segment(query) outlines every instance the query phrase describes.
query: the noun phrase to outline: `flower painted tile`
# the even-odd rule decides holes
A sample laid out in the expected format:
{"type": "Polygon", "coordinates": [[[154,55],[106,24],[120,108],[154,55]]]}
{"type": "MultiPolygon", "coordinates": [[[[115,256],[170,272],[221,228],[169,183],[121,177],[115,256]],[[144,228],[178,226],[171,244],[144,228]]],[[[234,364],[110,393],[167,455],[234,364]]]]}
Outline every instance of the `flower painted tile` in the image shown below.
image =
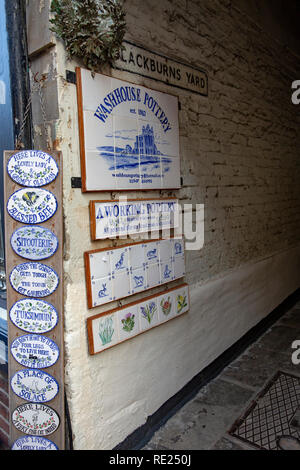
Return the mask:
{"type": "Polygon", "coordinates": [[[184,313],[188,311],[189,309],[189,297],[188,286],[186,286],[181,289],[177,290],[176,289],[175,298],[175,315],[179,315],[184,313]]]}
{"type": "Polygon", "coordinates": [[[94,349],[96,352],[100,352],[118,343],[119,341],[117,318],[116,314],[112,314],[110,315],[106,315],[99,318],[93,321],[93,333],[94,349]]]}
{"type": "Polygon", "coordinates": [[[115,274],[120,273],[125,271],[129,271],[129,250],[127,247],[122,249],[112,250],[110,255],[111,261],[111,270],[112,274],[115,274]]]}
{"type": "Polygon", "coordinates": [[[131,293],[134,294],[138,292],[142,291],[146,289],[147,282],[146,277],[146,272],[145,268],[141,268],[139,269],[135,269],[130,272],[130,279],[131,293]]]}
{"type": "Polygon", "coordinates": [[[131,337],[136,335],[140,332],[140,328],[137,308],[135,304],[134,306],[120,310],[117,314],[118,322],[119,338],[121,342],[131,337]]]}
{"type": "Polygon", "coordinates": [[[110,277],[100,279],[92,281],[92,302],[93,306],[103,305],[104,304],[113,300],[112,283],[112,278],[110,277]]]}
{"type": "Polygon", "coordinates": [[[158,309],[158,313],[159,323],[167,321],[175,315],[175,299],[174,295],[172,291],[170,293],[170,291],[165,294],[159,297],[158,297],[157,301],[158,309]]]}
{"type": "Polygon", "coordinates": [[[125,272],[118,273],[114,275],[112,275],[112,286],[113,284],[112,290],[113,300],[119,299],[125,297],[126,297],[131,294],[130,279],[130,275],[129,271],[123,271],[125,272]]]}
{"type": "Polygon", "coordinates": [[[153,326],[157,325],[158,321],[158,314],[157,301],[156,297],[151,299],[141,304],[138,304],[138,311],[140,323],[141,331],[143,331],[153,327],[153,326]]]}
{"type": "Polygon", "coordinates": [[[182,256],[176,256],[174,259],[174,278],[176,278],[176,279],[184,276],[185,274],[185,260],[184,255],[182,256]]]}
{"type": "Polygon", "coordinates": [[[146,269],[147,273],[147,288],[151,288],[156,286],[160,284],[161,280],[160,269],[160,264],[158,263],[154,263],[156,264],[152,264],[148,265],[146,269]]]}
{"type": "Polygon", "coordinates": [[[94,280],[105,277],[110,276],[111,272],[110,253],[110,252],[101,251],[101,252],[90,254],[89,259],[90,259],[90,263],[91,279],[94,280]]]}

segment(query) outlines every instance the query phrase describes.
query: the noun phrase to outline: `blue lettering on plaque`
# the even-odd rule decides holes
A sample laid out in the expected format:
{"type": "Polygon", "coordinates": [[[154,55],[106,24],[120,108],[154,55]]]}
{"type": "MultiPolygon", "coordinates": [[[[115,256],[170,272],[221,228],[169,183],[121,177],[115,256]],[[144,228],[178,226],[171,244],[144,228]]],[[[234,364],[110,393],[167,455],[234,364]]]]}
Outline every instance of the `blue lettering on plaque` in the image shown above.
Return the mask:
{"type": "Polygon", "coordinates": [[[48,229],[38,226],[26,226],[18,229],[11,235],[11,245],[16,254],[24,258],[32,260],[41,260],[46,259],[54,255],[58,248],[58,240],[54,233],[48,229]]]}
{"type": "Polygon", "coordinates": [[[14,393],[21,398],[27,401],[37,403],[45,403],[52,400],[58,394],[59,386],[56,380],[50,375],[42,370],[34,369],[25,369],[17,371],[11,379],[10,385],[14,393]]]}
{"type": "Polygon", "coordinates": [[[49,332],[58,324],[58,314],[53,305],[43,300],[29,298],[27,299],[22,299],[16,302],[11,308],[9,313],[12,323],[17,327],[24,331],[31,333],[38,333],[40,334],[49,332]]]}
{"type": "Polygon", "coordinates": [[[7,211],[10,216],[17,221],[26,224],[33,224],[35,225],[46,221],[54,215],[57,209],[57,201],[55,197],[51,192],[44,189],[35,189],[29,190],[25,189],[21,189],[12,194],[8,200],[7,205],[7,211]]]}
{"type": "Polygon", "coordinates": [[[57,164],[53,157],[45,152],[33,150],[24,150],[11,156],[7,164],[7,171],[12,180],[23,186],[30,187],[38,187],[46,185],[55,180],[59,172],[57,164]]]}
{"type": "Polygon", "coordinates": [[[34,334],[17,337],[11,344],[11,354],[17,362],[27,368],[40,369],[50,367],[56,363],[60,355],[59,348],[56,343],[49,338],[48,337],[34,334]]]}
{"type": "Polygon", "coordinates": [[[15,266],[10,274],[9,279],[11,286],[19,293],[25,296],[38,298],[50,295],[55,291],[59,283],[59,277],[55,271],[50,267],[41,263],[29,262],[15,266]]]}

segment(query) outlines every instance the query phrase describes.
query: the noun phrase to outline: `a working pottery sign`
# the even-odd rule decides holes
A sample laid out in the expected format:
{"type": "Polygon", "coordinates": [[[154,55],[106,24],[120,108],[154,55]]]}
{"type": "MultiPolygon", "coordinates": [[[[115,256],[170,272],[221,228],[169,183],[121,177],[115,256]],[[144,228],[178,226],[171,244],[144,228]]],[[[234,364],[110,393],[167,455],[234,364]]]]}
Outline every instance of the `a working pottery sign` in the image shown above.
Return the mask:
{"type": "Polygon", "coordinates": [[[125,341],[132,339],[132,338],[164,323],[187,312],[190,304],[189,297],[189,289],[187,284],[183,284],[179,286],[126,305],[94,316],[87,319],[87,324],[89,347],[90,354],[96,354],[125,341]]]}
{"type": "Polygon", "coordinates": [[[82,69],[77,69],[79,123],[82,178],[82,191],[129,190],[180,188],[180,183],[179,133],[178,118],[178,101],[177,97],[99,74],[92,75],[90,71],[82,69]]]}
{"type": "Polygon", "coordinates": [[[90,201],[91,233],[93,240],[108,238],[165,229],[171,229],[178,225],[178,200],[174,199],[133,200],[127,200],[125,201],[90,201]]]}
{"type": "Polygon", "coordinates": [[[169,85],[173,86],[206,96],[208,95],[208,79],[207,74],[203,69],[197,68],[154,52],[126,41],[122,44],[125,49],[121,51],[120,58],[114,62],[114,68],[120,69],[159,81],[163,82],[169,85]]]}
{"type": "Polygon", "coordinates": [[[9,277],[11,286],[20,294],[30,297],[39,297],[37,298],[45,297],[52,294],[56,289],[59,283],[59,278],[56,272],[48,266],[44,264],[31,262],[27,262],[16,266],[12,271],[9,277]]]}
{"type": "Polygon", "coordinates": [[[47,439],[42,437],[32,436],[25,436],[20,438],[15,441],[12,447],[12,450],[30,451],[53,450],[59,450],[57,446],[51,441],[47,439]]]}
{"type": "Polygon", "coordinates": [[[45,301],[37,299],[33,299],[23,299],[16,302],[9,311],[10,319],[15,326],[26,332],[41,334],[49,332],[57,325],[58,319],[58,314],[55,308],[49,303],[45,301]]]}
{"type": "Polygon", "coordinates": [[[30,369],[26,369],[15,372],[17,373],[11,378],[11,387],[14,393],[21,398],[29,402],[42,403],[51,401],[57,394],[59,390],[59,386],[56,380],[50,375],[40,370],[30,369]]]}
{"type": "Polygon", "coordinates": [[[51,257],[56,251],[58,247],[58,240],[55,234],[48,229],[38,226],[22,226],[13,233],[11,239],[11,245],[16,254],[24,258],[32,260],[42,260],[51,257]]]}
{"type": "Polygon", "coordinates": [[[182,239],[169,239],[144,242],[140,242],[127,245],[109,250],[105,249],[95,250],[85,253],[86,278],[88,299],[88,307],[91,308],[134,294],[183,277],[185,272],[184,243],[182,239]]]}
{"type": "Polygon", "coordinates": [[[42,151],[29,150],[25,150],[12,155],[9,160],[7,166],[7,171],[10,177],[17,183],[22,186],[31,187],[37,187],[46,185],[55,180],[58,174],[58,167],[56,162],[52,156],[42,151]]]}
{"type": "Polygon", "coordinates": [[[55,197],[51,192],[44,189],[31,188],[27,189],[21,189],[12,194],[8,200],[7,205],[7,210],[10,216],[17,221],[26,224],[39,224],[44,222],[51,218],[55,213],[57,209],[57,201],[55,197]]]}
{"type": "Polygon", "coordinates": [[[55,342],[47,337],[39,335],[23,335],[25,336],[18,337],[11,343],[11,354],[17,362],[25,367],[37,369],[41,369],[49,367],[55,364],[59,357],[59,349],[55,342]]]}
{"type": "Polygon", "coordinates": [[[40,436],[45,436],[51,434],[56,431],[60,423],[60,419],[56,412],[48,406],[43,404],[29,403],[25,403],[25,404],[18,406],[14,411],[12,415],[12,421],[14,425],[17,429],[25,434],[28,434],[40,436]]]}

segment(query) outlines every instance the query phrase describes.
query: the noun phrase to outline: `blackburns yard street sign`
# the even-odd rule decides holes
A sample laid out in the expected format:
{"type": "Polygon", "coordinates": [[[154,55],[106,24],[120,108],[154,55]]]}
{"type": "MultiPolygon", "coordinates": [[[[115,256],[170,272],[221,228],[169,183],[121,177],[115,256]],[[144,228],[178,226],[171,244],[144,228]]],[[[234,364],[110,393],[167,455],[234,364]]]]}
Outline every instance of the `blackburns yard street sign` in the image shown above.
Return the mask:
{"type": "Polygon", "coordinates": [[[145,77],[160,81],[170,85],[206,96],[208,95],[208,77],[204,70],[191,66],[156,53],[149,50],[126,41],[123,44],[125,48],[122,52],[120,58],[115,63],[114,68],[141,75],[145,77]]]}

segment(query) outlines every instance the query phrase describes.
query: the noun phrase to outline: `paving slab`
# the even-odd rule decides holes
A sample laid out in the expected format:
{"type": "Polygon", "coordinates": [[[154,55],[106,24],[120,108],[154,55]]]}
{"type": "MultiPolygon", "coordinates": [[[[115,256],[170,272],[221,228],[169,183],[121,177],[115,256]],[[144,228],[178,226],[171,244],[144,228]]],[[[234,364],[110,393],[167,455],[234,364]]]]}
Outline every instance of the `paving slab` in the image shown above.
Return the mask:
{"type": "Polygon", "coordinates": [[[292,364],[291,356],[293,351],[290,347],[289,355],[279,352],[266,349],[260,344],[256,343],[243,354],[238,359],[234,361],[221,373],[221,377],[225,380],[233,381],[240,384],[242,386],[247,386],[257,390],[261,388],[265,383],[268,380],[279,370],[285,371],[300,375],[300,366],[292,364]]]}
{"type": "Polygon", "coordinates": [[[192,401],[188,403],[180,410],[159,430],[155,434],[148,445],[144,449],[149,449],[154,447],[157,449],[165,448],[175,450],[207,450],[212,448],[216,443],[230,427],[233,422],[239,417],[240,412],[247,404],[253,395],[253,391],[232,383],[227,382],[220,379],[216,379],[203,388],[192,401]]]}

